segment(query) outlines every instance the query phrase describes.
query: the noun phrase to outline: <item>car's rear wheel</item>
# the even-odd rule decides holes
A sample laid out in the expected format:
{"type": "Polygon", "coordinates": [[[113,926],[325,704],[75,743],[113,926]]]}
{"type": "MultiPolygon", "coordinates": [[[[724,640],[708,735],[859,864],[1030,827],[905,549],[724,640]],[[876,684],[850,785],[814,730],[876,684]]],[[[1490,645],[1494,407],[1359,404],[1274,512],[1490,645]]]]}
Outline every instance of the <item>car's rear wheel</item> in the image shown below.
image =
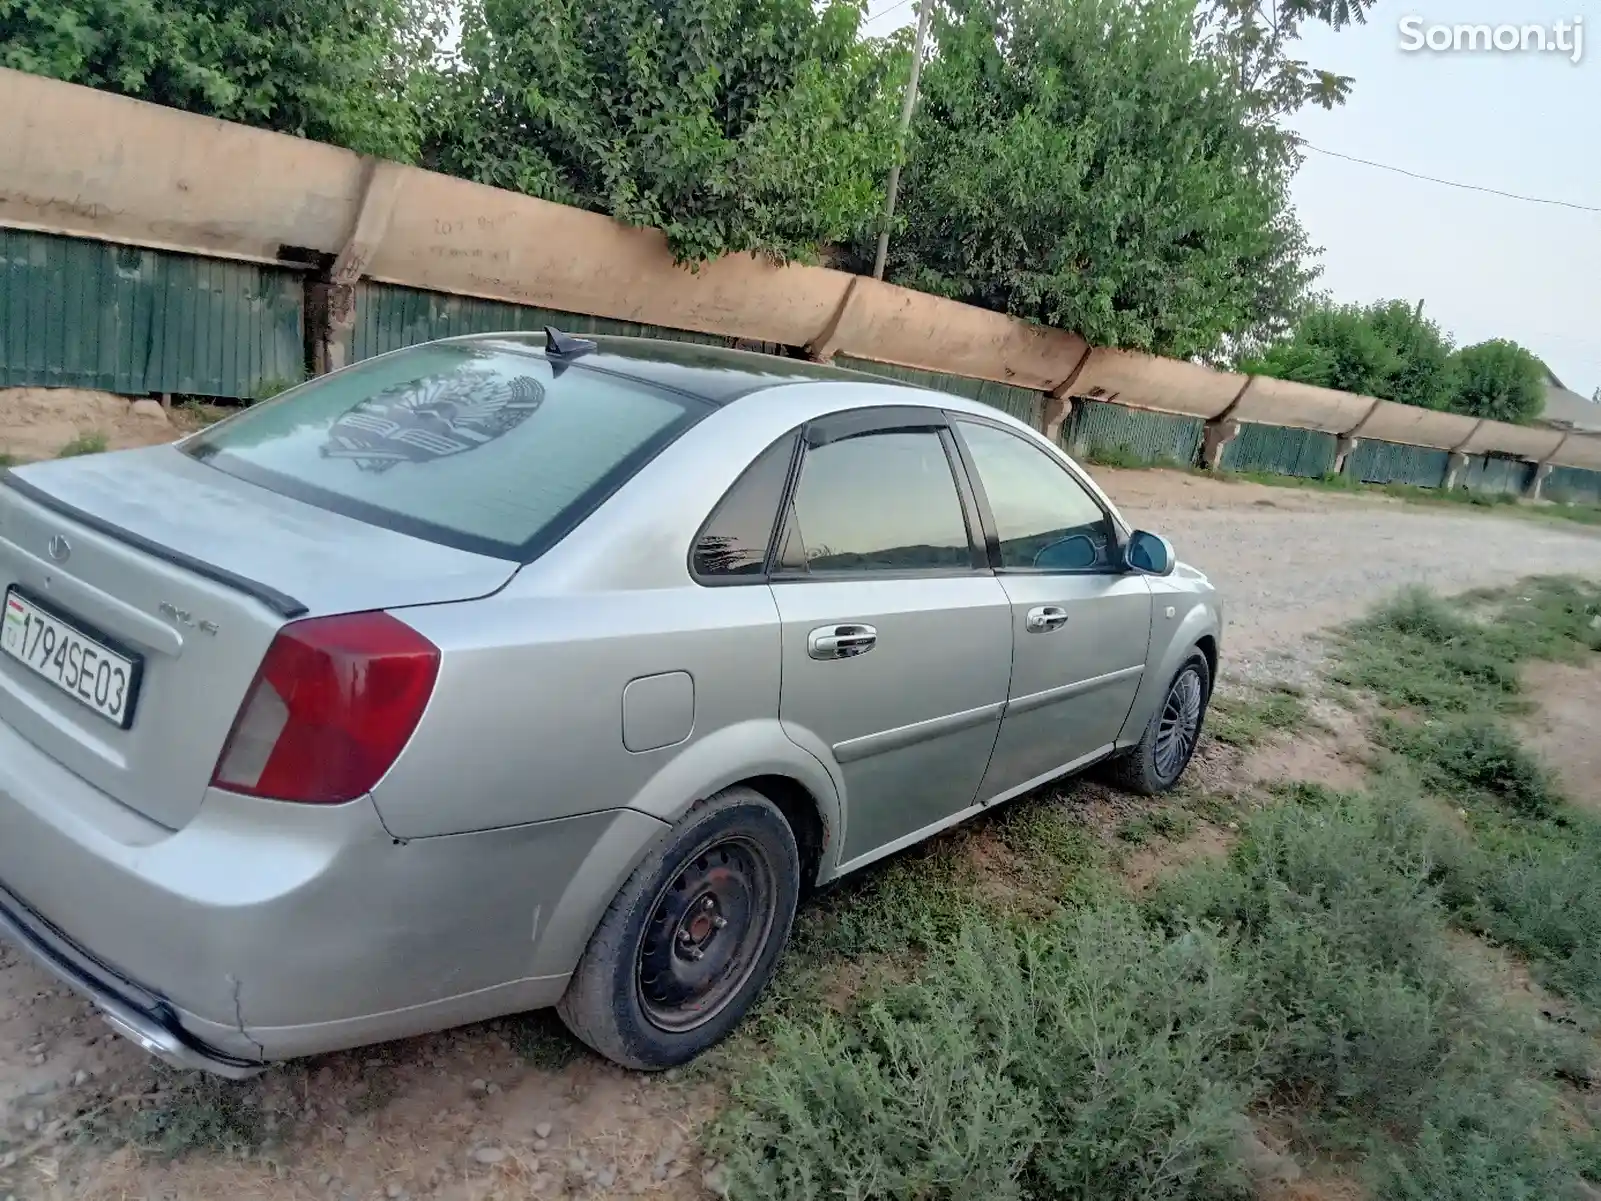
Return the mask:
{"type": "Polygon", "coordinates": [[[611,904],[592,938],[557,1009],[570,1031],[602,1055],[626,1067],[653,1071],[681,1064],[718,1042],[734,1028],[768,981],[788,939],[800,889],[800,858],[794,834],[778,807],[753,789],[737,785],[699,803],[637,867],[611,904]]]}
{"type": "Polygon", "coordinates": [[[1130,791],[1144,795],[1154,795],[1169,790],[1176,785],[1193,756],[1202,729],[1211,691],[1210,667],[1205,655],[1197,648],[1188,657],[1171,679],[1138,744],[1113,764],[1113,777],[1116,783],[1130,791]]]}

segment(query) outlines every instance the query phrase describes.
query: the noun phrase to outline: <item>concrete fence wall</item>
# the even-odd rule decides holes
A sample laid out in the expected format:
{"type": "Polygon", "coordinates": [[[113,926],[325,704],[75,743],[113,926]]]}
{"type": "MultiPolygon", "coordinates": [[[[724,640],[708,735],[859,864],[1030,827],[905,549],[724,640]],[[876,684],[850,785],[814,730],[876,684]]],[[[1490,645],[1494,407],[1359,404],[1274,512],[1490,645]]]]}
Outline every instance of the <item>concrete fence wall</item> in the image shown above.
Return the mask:
{"type": "Polygon", "coordinates": [[[692,271],[676,265],[659,231],[626,227],[608,217],[263,131],[0,69],[0,226],[220,259],[307,267],[306,328],[315,369],[336,366],[358,354],[358,284],[393,285],[418,292],[570,314],[693,336],[776,345],[993,393],[1002,408],[1031,411],[1052,435],[1068,429],[1073,398],[1205,423],[1197,456],[1212,465],[1255,454],[1294,463],[1301,472],[1325,458],[1337,470],[1364,441],[1406,444],[1448,452],[1447,482],[1459,481],[1471,456],[1514,457],[1542,480],[1558,467],[1601,471],[1601,438],[1481,421],[1278,380],[1251,378],[1136,352],[1091,347],[1079,336],[826,268],[730,256],[692,271]],[[1314,437],[1266,434],[1265,427],[1302,431],[1314,437]]]}

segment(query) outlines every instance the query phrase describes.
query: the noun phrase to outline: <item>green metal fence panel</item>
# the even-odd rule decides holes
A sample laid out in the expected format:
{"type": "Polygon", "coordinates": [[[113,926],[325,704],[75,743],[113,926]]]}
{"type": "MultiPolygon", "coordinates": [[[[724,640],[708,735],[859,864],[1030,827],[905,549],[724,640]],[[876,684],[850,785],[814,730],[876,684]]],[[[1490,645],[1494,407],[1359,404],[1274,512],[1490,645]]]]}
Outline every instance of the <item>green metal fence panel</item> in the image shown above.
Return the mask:
{"type": "Polygon", "coordinates": [[[1344,472],[1350,477],[1362,482],[1384,484],[1392,483],[1437,489],[1443,486],[1448,467],[1449,451],[1374,440],[1359,440],[1347,458],[1344,472]]]}
{"type": "Polygon", "coordinates": [[[989,381],[892,365],[838,354],[834,361],[837,366],[874,375],[919,387],[969,398],[999,409],[1031,425],[1037,425],[1042,394],[1031,390],[989,381]]]}
{"type": "Polygon", "coordinates": [[[1205,422],[1200,419],[1133,409],[1109,402],[1074,399],[1072,415],[1064,433],[1064,445],[1074,455],[1092,458],[1116,455],[1140,463],[1193,465],[1197,460],[1204,435],[1205,422]]]}
{"type": "Polygon", "coordinates": [[[357,360],[439,338],[475,333],[521,330],[539,330],[551,324],[565,332],[606,334],[659,338],[721,346],[729,344],[723,337],[559,311],[445,294],[366,281],[357,286],[352,358],[357,360]]]}
{"type": "Polygon", "coordinates": [[[229,398],[252,397],[267,383],[298,381],[304,374],[303,302],[301,276],[293,271],[0,228],[0,386],[86,387],[128,394],[170,392],[229,398]]]}
{"type": "Polygon", "coordinates": [[[1471,491],[1489,494],[1522,495],[1531,484],[1536,465],[1527,461],[1496,456],[1470,455],[1458,485],[1471,491]]]}
{"type": "Polygon", "coordinates": [[[1553,501],[1592,504],[1601,503],[1601,471],[1563,466],[1553,466],[1542,490],[1542,497],[1553,501]]]}
{"type": "Polygon", "coordinates": [[[1337,438],[1329,433],[1252,423],[1242,424],[1239,435],[1223,447],[1220,464],[1224,470],[1288,475],[1308,478],[1318,478],[1333,472],[1337,448],[1337,438]]]}

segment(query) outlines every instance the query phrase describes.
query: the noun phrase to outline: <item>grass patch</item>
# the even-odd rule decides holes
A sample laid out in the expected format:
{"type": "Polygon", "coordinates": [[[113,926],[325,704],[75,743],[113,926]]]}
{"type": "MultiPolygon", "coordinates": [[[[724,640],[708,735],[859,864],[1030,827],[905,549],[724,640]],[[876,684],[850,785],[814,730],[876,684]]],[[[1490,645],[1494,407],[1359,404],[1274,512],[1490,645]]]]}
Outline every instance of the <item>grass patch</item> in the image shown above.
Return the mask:
{"type": "MultiPolygon", "coordinates": [[[[1383,607],[1340,639],[1333,672],[1346,687],[1370,692],[1390,710],[1379,735],[1387,749],[1368,792],[1348,794],[1311,782],[1277,788],[1273,805],[1239,814],[1239,838],[1226,859],[1199,861],[1160,881],[1141,903],[1064,882],[1106,854],[1062,807],[1039,806],[990,831],[1061,893],[1043,920],[981,896],[960,858],[937,849],[836,900],[801,945],[855,954],[919,947],[911,976],[842,1014],[800,1004],[768,1012],[762,1048],[735,1071],[734,1102],[712,1138],[735,1198],[878,1197],[893,1201],[1083,1197],[1223,1201],[1253,1196],[1243,1149],[1257,1115],[1270,1113],[1292,1133],[1292,1150],[1341,1164],[1369,1196],[1437,1201],[1576,1196],[1601,1170],[1601,1139],[1574,1095],[1596,1068],[1595,1044],[1498,996],[1463,965],[1456,924],[1520,951],[1554,988],[1601,1009],[1601,825],[1568,808],[1505,721],[1524,707],[1517,670],[1528,658],[1575,658],[1597,648],[1601,592],[1570,581],[1548,580],[1446,604],[1415,592],[1383,607]]],[[[1224,704],[1212,732],[1239,746],[1305,719],[1299,695],[1285,690],[1224,704]]],[[[1116,831],[1126,844],[1182,835],[1192,815],[1168,806],[1139,814],[1116,831]]]]}
{"type": "Polygon", "coordinates": [[[554,1010],[546,1009],[502,1020],[502,1032],[510,1048],[526,1066],[543,1071],[558,1071],[584,1054],[583,1048],[561,1022],[554,1010]]]}
{"type": "Polygon", "coordinates": [[[1294,729],[1305,724],[1308,717],[1303,692],[1289,685],[1278,685],[1270,689],[1239,693],[1221,693],[1214,695],[1207,717],[1207,728],[1212,737],[1231,746],[1248,750],[1276,732],[1294,729]]]}
{"type": "Polygon", "coordinates": [[[98,430],[76,435],[57,452],[56,458],[61,459],[103,453],[108,449],[109,443],[108,436],[98,430]]]}
{"type": "Polygon", "coordinates": [[[1424,783],[1440,794],[1482,796],[1505,805],[1523,816],[1549,816],[1561,802],[1548,772],[1513,738],[1507,726],[1487,716],[1452,716],[1410,724],[1387,718],[1379,725],[1379,738],[1384,745],[1415,761],[1422,770],[1424,783]]]}
{"type": "Polygon", "coordinates": [[[1601,649],[1601,590],[1567,579],[1547,578],[1525,582],[1513,593],[1498,597],[1468,596],[1446,602],[1420,589],[1409,590],[1341,634],[1332,678],[1339,683],[1369,692],[1389,707],[1417,711],[1429,716],[1470,713],[1508,714],[1525,706],[1520,694],[1519,669],[1529,658],[1579,662],[1587,652],[1601,649]]]}
{"type": "Polygon", "coordinates": [[[6,468],[17,465],[20,461],[17,457],[9,453],[4,452],[0,452],[0,468],[6,468]]]}
{"type": "MultiPolygon", "coordinates": [[[[1309,477],[1292,476],[1266,472],[1194,468],[1196,474],[1227,481],[1255,483],[1260,485],[1354,494],[1380,495],[1421,505],[1491,509],[1501,513],[1542,520],[1568,521],[1588,525],[1601,525],[1601,505],[1568,499],[1553,499],[1552,503],[1534,503],[1512,494],[1478,492],[1460,488],[1450,490],[1395,483],[1367,483],[1340,473],[1309,477]]],[[[1132,463],[1128,466],[1151,466],[1143,463],[1132,463]]]]}
{"type": "Polygon", "coordinates": [[[1145,455],[1126,445],[1097,445],[1087,448],[1082,457],[1083,461],[1093,465],[1117,469],[1167,468],[1176,469],[1184,466],[1172,457],[1165,455],[1151,456],[1145,455]]]}
{"type": "Polygon", "coordinates": [[[299,386],[304,380],[279,377],[273,377],[259,382],[253,389],[248,403],[258,403],[275,397],[291,389],[299,386]]]}
{"type": "Polygon", "coordinates": [[[1162,807],[1143,812],[1123,822],[1117,830],[1117,838],[1135,846],[1141,846],[1158,839],[1177,840],[1187,836],[1194,828],[1194,818],[1178,808],[1162,807]]]}
{"type": "Polygon", "coordinates": [[[257,1104],[255,1089],[198,1073],[163,1073],[169,1086],[156,1105],[134,1112],[122,1133],[129,1142],[156,1158],[173,1159],[196,1153],[230,1156],[247,1156],[260,1153],[274,1135],[257,1104]]]}

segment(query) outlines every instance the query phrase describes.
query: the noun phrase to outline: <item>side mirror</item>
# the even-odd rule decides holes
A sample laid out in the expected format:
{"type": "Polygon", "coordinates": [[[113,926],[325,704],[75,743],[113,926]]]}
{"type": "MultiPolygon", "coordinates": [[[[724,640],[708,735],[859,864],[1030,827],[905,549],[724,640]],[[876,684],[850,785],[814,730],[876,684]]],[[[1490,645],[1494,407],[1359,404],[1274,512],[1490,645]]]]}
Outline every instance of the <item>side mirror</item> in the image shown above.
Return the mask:
{"type": "Polygon", "coordinates": [[[1171,574],[1177,562],[1176,554],[1168,540],[1162,536],[1141,530],[1133,532],[1126,545],[1124,555],[1125,566],[1131,571],[1154,576],[1165,576],[1171,574]]]}

